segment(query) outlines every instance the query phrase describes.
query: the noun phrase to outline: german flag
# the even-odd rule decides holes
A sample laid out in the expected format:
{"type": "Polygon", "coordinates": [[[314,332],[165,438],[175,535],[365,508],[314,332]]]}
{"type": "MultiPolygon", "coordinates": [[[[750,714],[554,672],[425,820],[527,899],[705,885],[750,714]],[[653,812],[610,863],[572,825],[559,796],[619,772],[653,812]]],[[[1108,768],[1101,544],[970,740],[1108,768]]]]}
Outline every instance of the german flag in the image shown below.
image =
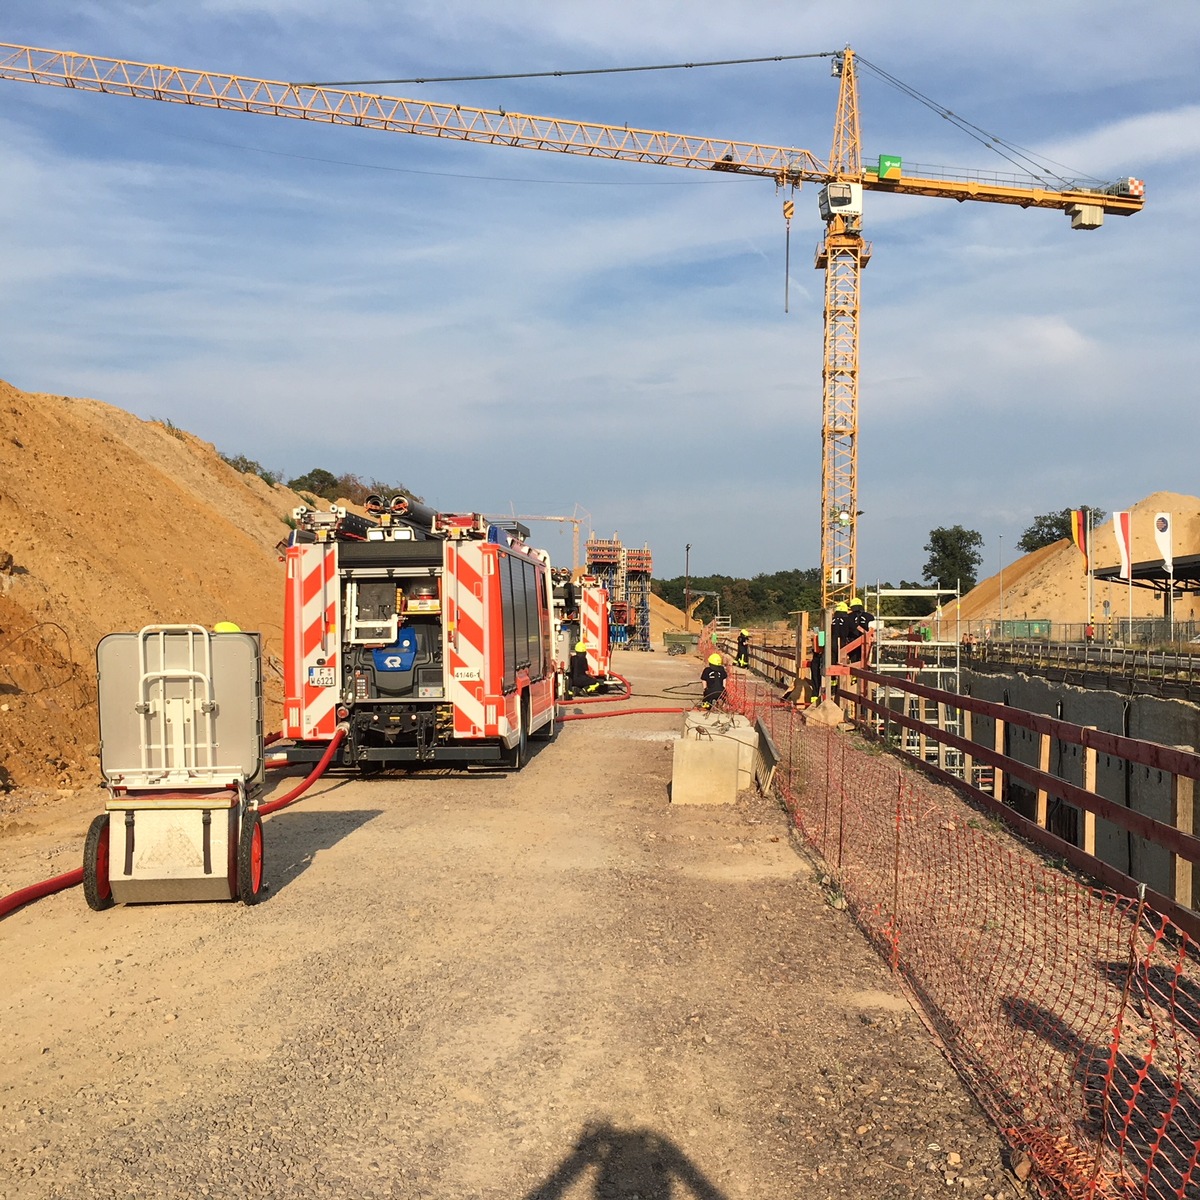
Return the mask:
{"type": "Polygon", "coordinates": [[[1088,511],[1085,509],[1071,510],[1071,539],[1083,555],[1085,574],[1089,568],[1089,546],[1088,511]]]}

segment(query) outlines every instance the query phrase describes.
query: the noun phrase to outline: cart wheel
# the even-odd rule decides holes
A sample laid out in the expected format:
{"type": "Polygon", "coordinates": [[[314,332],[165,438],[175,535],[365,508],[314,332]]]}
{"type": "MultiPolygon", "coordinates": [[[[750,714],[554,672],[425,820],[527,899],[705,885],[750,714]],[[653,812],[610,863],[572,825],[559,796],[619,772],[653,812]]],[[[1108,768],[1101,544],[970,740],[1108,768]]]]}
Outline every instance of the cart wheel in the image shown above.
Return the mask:
{"type": "Polygon", "coordinates": [[[262,819],[257,812],[248,811],[243,817],[238,846],[238,896],[245,905],[257,904],[263,894],[263,868],[264,864],[262,819]]]}
{"type": "Polygon", "coordinates": [[[85,841],[83,871],[83,885],[86,902],[93,911],[103,911],[114,905],[109,875],[109,813],[102,813],[94,818],[89,827],[85,841]]]}

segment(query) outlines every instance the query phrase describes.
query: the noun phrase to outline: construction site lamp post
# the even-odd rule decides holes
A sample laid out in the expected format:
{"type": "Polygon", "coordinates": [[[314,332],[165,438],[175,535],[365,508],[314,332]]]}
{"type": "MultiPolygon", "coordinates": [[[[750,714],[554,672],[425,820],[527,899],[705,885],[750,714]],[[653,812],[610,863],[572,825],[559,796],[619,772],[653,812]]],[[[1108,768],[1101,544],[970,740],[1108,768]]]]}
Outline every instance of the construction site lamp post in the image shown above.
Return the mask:
{"type": "Polygon", "coordinates": [[[1003,554],[1003,537],[1002,533],[999,537],[999,636],[1002,639],[1004,635],[1004,593],[1003,570],[1004,565],[1003,554]]]}
{"type": "Polygon", "coordinates": [[[685,614],[685,632],[690,632],[690,555],[691,543],[685,545],[685,606],[684,610],[685,614]]]}

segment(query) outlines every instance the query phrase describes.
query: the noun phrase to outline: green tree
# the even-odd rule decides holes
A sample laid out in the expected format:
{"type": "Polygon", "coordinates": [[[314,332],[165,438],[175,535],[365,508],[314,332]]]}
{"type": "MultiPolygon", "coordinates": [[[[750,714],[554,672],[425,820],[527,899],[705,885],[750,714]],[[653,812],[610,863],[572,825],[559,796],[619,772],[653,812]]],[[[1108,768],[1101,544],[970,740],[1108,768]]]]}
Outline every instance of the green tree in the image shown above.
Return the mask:
{"type": "MultiPolygon", "coordinates": [[[[731,616],[736,624],[755,624],[787,619],[790,613],[801,611],[817,612],[820,602],[820,568],[759,574],[749,579],[721,575],[692,577],[689,583],[694,595],[699,590],[719,593],[722,614],[731,616]]],[[[674,606],[681,609],[684,605],[685,577],[679,576],[672,579],[656,579],[652,581],[652,591],[674,606]]],[[[716,613],[715,597],[705,597],[695,613],[702,622],[711,619],[716,613]]]]}
{"type": "Polygon", "coordinates": [[[336,500],[338,496],[339,478],[327,470],[319,468],[314,468],[305,474],[287,481],[287,486],[293,491],[307,493],[330,500],[336,500]]]}
{"type": "Polygon", "coordinates": [[[941,527],[931,530],[929,542],[923,547],[929,556],[924,568],[924,578],[942,587],[953,588],[959,585],[964,592],[974,587],[977,580],[976,572],[983,560],[979,550],[983,543],[982,534],[957,525],[949,528],[941,527]]]}
{"type": "Polygon", "coordinates": [[[251,460],[246,456],[241,454],[232,456],[220,453],[221,459],[240,473],[256,475],[273,487],[283,479],[283,472],[268,470],[255,460],[251,460]]]}
{"type": "MultiPolygon", "coordinates": [[[[1064,509],[1057,512],[1042,514],[1036,517],[1032,525],[1025,530],[1017,545],[1020,550],[1029,553],[1063,539],[1071,537],[1071,519],[1072,509],[1064,509]]],[[[1107,515],[1104,510],[1097,508],[1089,508],[1093,527],[1103,522],[1107,515]]],[[[1083,508],[1089,506],[1077,506],[1083,508]]]]}

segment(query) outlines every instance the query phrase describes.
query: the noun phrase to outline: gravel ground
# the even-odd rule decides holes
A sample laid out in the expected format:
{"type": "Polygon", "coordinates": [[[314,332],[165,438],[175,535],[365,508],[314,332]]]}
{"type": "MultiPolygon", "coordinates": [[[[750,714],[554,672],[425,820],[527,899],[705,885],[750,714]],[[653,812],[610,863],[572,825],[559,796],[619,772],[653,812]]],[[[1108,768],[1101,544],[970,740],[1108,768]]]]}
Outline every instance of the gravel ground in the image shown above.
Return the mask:
{"type": "MultiPolygon", "coordinates": [[[[1006,1168],[1001,1139],[936,1049],[883,965],[821,883],[777,805],[747,793],[730,809],[672,807],[667,797],[675,717],[638,716],[567,724],[521,773],[330,779],[266,824],[268,898],[255,909],[229,904],[131,906],[91,914],[77,889],[28,907],[0,925],[6,986],[0,999],[0,1193],[11,1200],[95,1197],[427,1197],[550,1200],[595,1197],[994,1197],[1025,1195],[1006,1168]]],[[[0,843],[0,881],[12,888],[77,864],[87,814],[69,835],[61,827],[71,800],[52,805],[12,796],[0,843]]],[[[696,677],[692,661],[628,654],[620,659],[643,701],[662,704],[669,688],[696,677]]]]}

